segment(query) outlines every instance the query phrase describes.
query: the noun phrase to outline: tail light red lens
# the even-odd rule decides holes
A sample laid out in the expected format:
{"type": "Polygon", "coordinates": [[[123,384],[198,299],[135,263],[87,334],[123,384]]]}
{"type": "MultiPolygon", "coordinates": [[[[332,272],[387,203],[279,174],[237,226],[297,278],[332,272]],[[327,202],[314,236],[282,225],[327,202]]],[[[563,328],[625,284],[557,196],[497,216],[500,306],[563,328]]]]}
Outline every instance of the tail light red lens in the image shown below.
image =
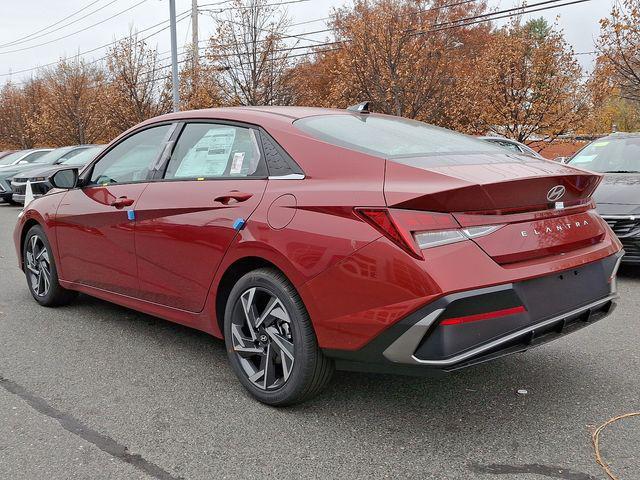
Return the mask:
{"type": "Polygon", "coordinates": [[[408,253],[418,258],[423,258],[419,250],[415,249],[415,244],[409,234],[409,237],[402,233],[391,217],[387,209],[374,209],[360,208],[355,210],[361,217],[397,245],[408,253]]]}
{"type": "Polygon", "coordinates": [[[493,225],[467,228],[462,229],[452,215],[440,213],[395,209],[373,208],[356,208],[358,215],[404,250],[416,258],[423,259],[422,250],[435,247],[458,242],[490,234],[499,229],[502,225],[493,225]]]}

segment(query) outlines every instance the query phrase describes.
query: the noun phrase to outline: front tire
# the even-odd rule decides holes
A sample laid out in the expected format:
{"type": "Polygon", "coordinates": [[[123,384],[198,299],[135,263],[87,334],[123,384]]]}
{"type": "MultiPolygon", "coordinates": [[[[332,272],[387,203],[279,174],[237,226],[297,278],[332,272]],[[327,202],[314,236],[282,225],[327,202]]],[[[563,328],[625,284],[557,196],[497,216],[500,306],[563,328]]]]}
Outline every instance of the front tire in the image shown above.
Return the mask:
{"type": "Polygon", "coordinates": [[[224,332],[227,351],[232,368],[244,387],[259,401],[274,406],[286,406],[301,402],[315,395],[329,382],[334,369],[333,362],[323,354],[318,345],[309,316],[303,303],[295,289],[282,273],[270,268],[264,268],[247,273],[234,286],[227,301],[224,319],[224,332]]]}
{"type": "Polygon", "coordinates": [[[23,247],[23,265],[29,289],[34,299],[41,305],[49,307],[65,305],[69,303],[77,296],[77,292],[67,290],[60,286],[54,258],[48,239],[41,226],[35,224],[27,233],[23,247]]]}

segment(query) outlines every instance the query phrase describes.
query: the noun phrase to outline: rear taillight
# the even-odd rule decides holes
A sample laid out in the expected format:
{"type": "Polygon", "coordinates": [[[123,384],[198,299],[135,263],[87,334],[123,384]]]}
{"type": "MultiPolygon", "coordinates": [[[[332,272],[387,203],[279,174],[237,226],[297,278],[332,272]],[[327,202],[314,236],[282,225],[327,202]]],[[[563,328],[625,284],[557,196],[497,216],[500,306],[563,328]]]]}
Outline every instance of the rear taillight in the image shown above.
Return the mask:
{"type": "Polygon", "coordinates": [[[356,208],[357,214],[404,250],[419,259],[423,259],[422,250],[435,247],[454,243],[491,234],[504,225],[495,225],[472,227],[462,229],[452,215],[440,213],[407,210],[376,208],[356,208]]]}
{"type": "Polygon", "coordinates": [[[439,231],[415,232],[414,237],[421,250],[458,242],[488,235],[503,227],[505,225],[492,225],[488,226],[474,227],[462,229],[439,231]]]}
{"type": "Polygon", "coordinates": [[[448,230],[446,231],[437,231],[415,232],[414,235],[415,240],[421,250],[458,242],[467,240],[467,237],[463,234],[461,230],[448,230]]]}
{"type": "Polygon", "coordinates": [[[360,215],[366,221],[377,230],[391,240],[397,245],[410,253],[415,254],[404,235],[402,235],[395,223],[391,218],[387,209],[360,208],[356,210],[360,215]]]}

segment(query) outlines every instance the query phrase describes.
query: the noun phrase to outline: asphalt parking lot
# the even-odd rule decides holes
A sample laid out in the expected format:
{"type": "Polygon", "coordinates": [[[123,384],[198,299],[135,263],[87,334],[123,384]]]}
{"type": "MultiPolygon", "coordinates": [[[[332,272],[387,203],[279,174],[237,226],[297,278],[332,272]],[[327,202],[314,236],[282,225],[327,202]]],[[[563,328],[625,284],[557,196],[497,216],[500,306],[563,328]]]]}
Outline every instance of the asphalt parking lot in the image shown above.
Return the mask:
{"type": "MultiPolygon", "coordinates": [[[[621,299],[616,313],[600,323],[535,350],[436,379],[338,373],[321,396],[299,407],[278,410],[257,403],[246,395],[228,367],[223,342],[195,331],[84,296],[69,308],[43,309],[32,300],[16,262],[11,236],[19,209],[0,203],[0,479],[100,479],[325,478],[542,479],[586,480],[607,478],[594,459],[590,430],[617,415],[640,411],[640,269],[622,268],[619,283],[621,299]]],[[[640,479],[640,418],[635,416],[612,425],[602,433],[602,455],[620,479],[640,479]]]]}

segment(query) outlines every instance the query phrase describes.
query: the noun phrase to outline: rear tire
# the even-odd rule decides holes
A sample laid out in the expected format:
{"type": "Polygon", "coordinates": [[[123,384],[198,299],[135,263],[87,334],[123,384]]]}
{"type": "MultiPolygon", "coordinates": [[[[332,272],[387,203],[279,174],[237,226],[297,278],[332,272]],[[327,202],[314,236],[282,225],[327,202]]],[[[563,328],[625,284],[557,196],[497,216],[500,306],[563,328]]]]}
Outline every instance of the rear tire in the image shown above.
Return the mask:
{"type": "Polygon", "coordinates": [[[324,356],[320,349],[307,311],[295,288],[281,272],[270,268],[262,268],[245,274],[231,290],[225,310],[224,323],[225,342],[230,363],[234,372],[244,387],[260,402],[274,406],[286,406],[302,402],[314,396],[330,381],[334,368],[332,360],[324,356]]]}
{"type": "Polygon", "coordinates": [[[56,265],[52,250],[46,235],[40,225],[34,225],[27,233],[23,247],[23,269],[25,273],[29,289],[34,299],[41,305],[48,307],[65,305],[77,298],[77,292],[65,289],[59,285],[56,265]]]}

